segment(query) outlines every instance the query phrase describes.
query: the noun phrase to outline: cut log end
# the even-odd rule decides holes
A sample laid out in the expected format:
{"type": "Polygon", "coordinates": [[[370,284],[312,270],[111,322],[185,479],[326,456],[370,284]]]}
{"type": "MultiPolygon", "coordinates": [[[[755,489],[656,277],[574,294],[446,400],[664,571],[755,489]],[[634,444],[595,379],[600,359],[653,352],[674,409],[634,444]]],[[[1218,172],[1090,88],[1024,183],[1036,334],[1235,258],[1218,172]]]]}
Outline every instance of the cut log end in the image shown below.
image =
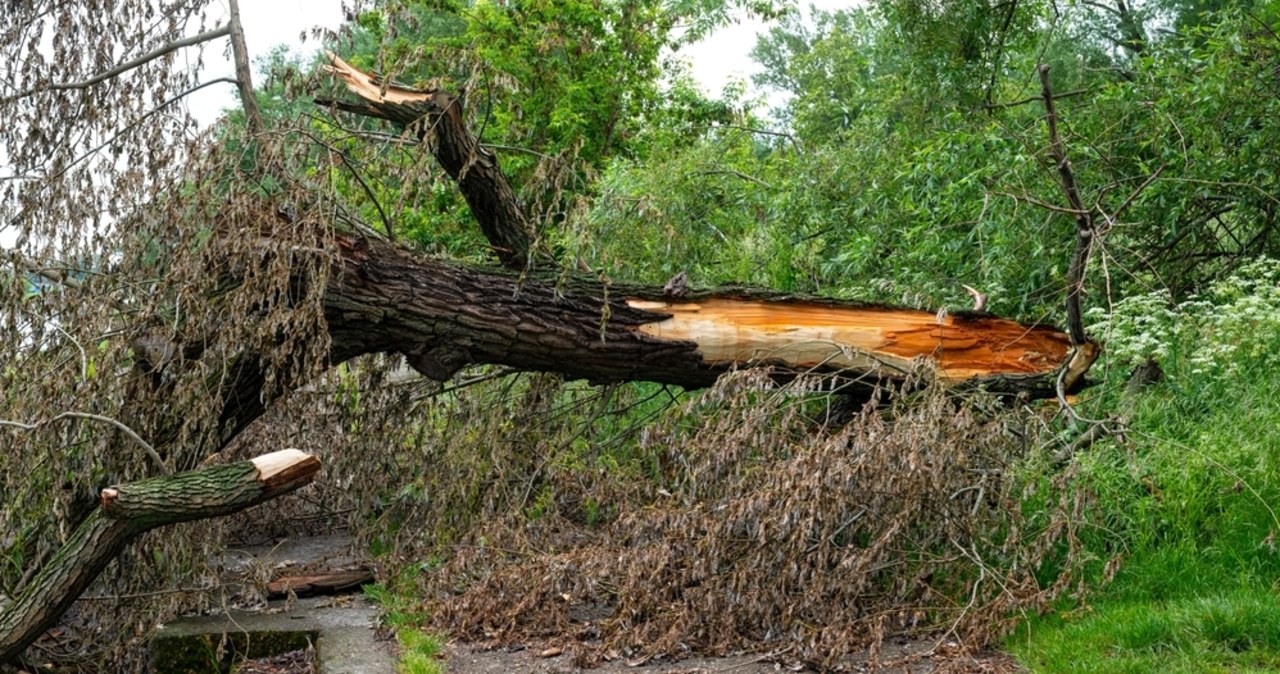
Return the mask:
{"type": "Polygon", "coordinates": [[[258,480],[266,494],[273,494],[290,490],[313,479],[320,469],[321,463],[317,458],[299,450],[290,448],[257,457],[251,460],[258,471],[258,480]]]}
{"type": "Polygon", "coordinates": [[[46,564],[17,598],[7,605],[0,605],[0,666],[11,661],[61,616],[80,594],[131,539],[144,532],[161,526],[231,514],[268,500],[310,482],[320,468],[320,460],[296,449],[286,449],[245,461],[231,463],[109,487],[100,492],[101,509],[93,512],[75,531],[59,553],[46,564]]]}
{"type": "Polygon", "coordinates": [[[251,459],[252,463],[258,468],[260,480],[265,481],[303,461],[313,457],[295,448],[289,448],[267,454],[251,459]]]}

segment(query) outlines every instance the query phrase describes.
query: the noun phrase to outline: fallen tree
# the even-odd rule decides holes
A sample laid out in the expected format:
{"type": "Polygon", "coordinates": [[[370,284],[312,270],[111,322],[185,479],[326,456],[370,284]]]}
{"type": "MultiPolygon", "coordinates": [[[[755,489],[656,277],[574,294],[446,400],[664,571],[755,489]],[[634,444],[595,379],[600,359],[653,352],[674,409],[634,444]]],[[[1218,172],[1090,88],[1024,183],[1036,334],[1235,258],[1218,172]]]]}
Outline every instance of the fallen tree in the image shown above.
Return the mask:
{"type": "Polygon", "coordinates": [[[11,662],[46,629],[52,626],[127,543],[146,531],[166,525],[228,515],[291,492],[311,482],[320,469],[319,459],[294,449],[286,449],[248,460],[106,488],[100,493],[100,505],[76,530],[60,550],[11,603],[0,605],[0,663],[11,662]]]}
{"type": "MultiPolygon", "coordinates": [[[[863,396],[881,384],[939,381],[953,387],[984,390],[996,395],[1049,398],[1078,389],[1099,352],[1098,345],[1049,326],[1028,324],[978,311],[935,312],[738,287],[692,291],[683,286],[662,288],[608,283],[580,274],[536,269],[530,225],[494,155],[469,134],[458,97],[436,90],[420,90],[381,81],[330,53],[330,71],[362,100],[355,102],[318,98],[320,105],[394,122],[423,145],[455,181],[503,269],[466,265],[412,252],[361,226],[346,226],[338,230],[322,301],[330,365],[375,353],[402,354],[410,366],[430,379],[444,382],[466,366],[488,364],[560,374],[597,383],[648,381],[697,388],[708,386],[727,370],[770,366],[779,381],[810,372],[839,373],[846,393],[863,396]]],[[[223,380],[220,444],[224,446],[267,410],[272,397],[263,393],[268,374],[258,354],[245,354],[223,380]]],[[[165,344],[160,350],[173,353],[199,351],[189,344],[165,344]]],[[[277,209],[274,217],[293,223],[277,209]]]]}
{"type": "Polygon", "coordinates": [[[322,105],[394,122],[418,138],[454,178],[500,262],[521,275],[479,270],[412,255],[386,243],[349,237],[339,240],[343,263],[324,299],[335,361],[370,352],[401,352],[415,369],[433,379],[446,380],[467,364],[489,363],[559,373],[596,382],[646,380],[692,387],[707,386],[728,369],[763,365],[777,368],[782,376],[809,371],[838,371],[870,387],[885,380],[903,380],[922,361],[931,364],[942,382],[984,388],[996,393],[1048,397],[1077,387],[1099,351],[1093,343],[1075,344],[1068,334],[1046,326],[1024,324],[978,312],[933,312],[739,289],[690,293],[684,288],[612,287],[582,279],[540,279],[527,273],[532,257],[526,219],[495,157],[466,130],[459,98],[438,90],[419,90],[379,80],[330,53],[330,70],[360,102],[317,99],[322,105]]]}
{"type": "MultiPolygon", "coordinates": [[[[981,388],[999,395],[1049,397],[1078,388],[1097,353],[1097,346],[1051,327],[1026,324],[980,312],[935,312],[737,288],[691,291],[676,282],[664,288],[623,285],[539,268],[533,226],[491,151],[483,147],[467,130],[459,99],[445,92],[416,90],[382,82],[333,56],[332,70],[360,98],[359,102],[321,101],[332,107],[397,123],[420,141],[458,185],[502,269],[463,265],[410,252],[361,227],[344,228],[312,249],[309,241],[272,241],[229,266],[260,263],[285,251],[327,254],[320,306],[328,366],[374,353],[401,354],[422,375],[442,382],[469,365],[493,364],[604,383],[645,380],[693,388],[707,386],[728,370],[766,365],[778,380],[809,372],[838,373],[847,391],[864,393],[879,384],[929,380],[914,376],[923,371],[949,386],[981,388]]],[[[142,317],[126,331],[129,341],[121,426],[142,427],[158,466],[194,467],[198,451],[180,442],[183,432],[202,432],[200,452],[225,448],[282,394],[305,383],[306,367],[283,377],[271,367],[289,356],[288,331],[264,320],[269,337],[250,347],[236,341],[227,326],[250,322],[275,309],[294,310],[293,291],[309,284],[309,272],[292,270],[273,299],[207,305],[202,312],[142,317]],[[218,420],[198,428],[187,424],[192,410],[170,404],[177,381],[212,399],[207,408],[218,420]],[[165,335],[155,324],[174,326],[165,335]]],[[[303,455],[290,455],[292,479],[270,483],[261,459],[170,477],[159,477],[101,491],[101,506],[86,518],[63,550],[47,562],[31,565],[42,570],[0,612],[0,661],[14,658],[58,617],[129,540],[156,526],[234,512],[299,486],[312,478],[319,462],[303,455]]],[[[129,299],[146,306],[152,276],[170,278],[146,268],[139,283],[101,307],[132,316],[129,299]]],[[[87,285],[13,253],[15,268],[82,292],[87,285]]],[[[288,220],[290,203],[261,210],[257,222],[227,222],[242,233],[275,214],[288,220]]],[[[194,251],[188,261],[199,258],[199,249],[157,237],[157,250],[194,251]]],[[[220,260],[183,278],[225,273],[220,260]]],[[[250,133],[261,134],[261,121],[250,121],[250,133]]],[[[184,217],[210,210],[174,210],[184,217]]],[[[80,378],[91,379],[86,361],[80,378]]]]}

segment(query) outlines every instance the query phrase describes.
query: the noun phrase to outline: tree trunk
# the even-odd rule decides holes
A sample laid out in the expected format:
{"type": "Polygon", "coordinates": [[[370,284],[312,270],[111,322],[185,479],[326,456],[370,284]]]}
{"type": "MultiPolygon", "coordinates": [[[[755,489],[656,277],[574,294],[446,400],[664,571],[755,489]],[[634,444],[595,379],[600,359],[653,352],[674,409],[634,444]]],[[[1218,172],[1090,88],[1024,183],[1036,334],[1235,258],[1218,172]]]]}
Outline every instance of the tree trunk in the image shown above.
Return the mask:
{"type": "Polygon", "coordinates": [[[290,448],[249,460],[103,489],[100,506],[76,530],[69,540],[12,603],[0,606],[0,664],[11,662],[70,607],[83,591],[133,538],[148,530],[164,525],[231,514],[294,490],[312,481],[320,467],[319,459],[290,448]]]}
{"type": "MultiPolygon", "coordinates": [[[[326,311],[335,362],[372,352],[400,352],[422,374],[442,382],[467,365],[492,364],[556,373],[597,383],[640,380],[694,387],[707,386],[728,369],[770,365],[782,379],[803,372],[840,372],[856,390],[907,379],[921,361],[934,365],[937,379],[952,385],[981,386],[998,393],[1054,396],[1058,373],[1072,353],[1068,335],[1046,326],[1031,326],[985,314],[959,312],[942,317],[925,311],[739,289],[711,291],[667,298],[660,289],[608,285],[578,278],[545,279],[479,269],[414,255],[382,242],[340,237],[344,260],[325,296],[326,311]]],[[[1082,370],[1063,383],[1068,390],[1077,386],[1082,370]]]]}

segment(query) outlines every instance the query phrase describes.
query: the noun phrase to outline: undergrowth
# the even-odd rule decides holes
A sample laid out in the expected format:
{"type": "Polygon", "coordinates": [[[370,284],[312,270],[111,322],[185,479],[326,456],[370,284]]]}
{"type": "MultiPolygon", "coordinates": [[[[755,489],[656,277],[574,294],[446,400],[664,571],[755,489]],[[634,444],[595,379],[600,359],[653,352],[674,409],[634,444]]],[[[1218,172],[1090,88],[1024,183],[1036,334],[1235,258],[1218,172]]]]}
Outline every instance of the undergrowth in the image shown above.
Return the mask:
{"type": "MultiPolygon", "coordinates": [[[[1280,557],[1275,546],[1280,523],[1274,504],[1280,503],[1280,380],[1275,375],[1280,364],[1280,294],[1275,283],[1280,265],[1264,260],[1213,286],[1201,297],[1176,305],[1158,296],[1137,297],[1119,304],[1101,327],[1109,330],[1113,354],[1131,361],[1148,353],[1160,355],[1165,381],[1135,401],[1127,432],[1096,445],[1078,458],[1079,484],[1097,494],[1100,527],[1082,534],[1082,543],[1096,554],[1120,553],[1125,561],[1111,583],[1087,604],[1069,604],[1020,630],[1010,643],[1026,664],[1044,672],[1231,671],[1276,671],[1280,666],[1280,557]]],[[[1118,390],[1099,396],[1091,409],[1099,413],[1122,406],[1118,390]]]]}
{"type": "Polygon", "coordinates": [[[1077,524],[1092,508],[1088,495],[1070,488],[1071,473],[1043,469],[1041,432],[1048,409],[1008,408],[978,396],[962,401],[938,389],[896,397],[894,402],[850,407],[828,378],[804,378],[780,387],[762,370],[726,376],[711,390],[687,395],[648,384],[595,388],[542,375],[524,375],[481,383],[434,398],[404,431],[404,445],[382,474],[400,477],[370,508],[379,514],[363,532],[407,597],[418,596],[435,629],[488,643],[571,638],[577,660],[788,648],[798,659],[818,665],[877,644],[886,636],[949,633],[975,648],[1006,632],[1023,612],[1035,612],[1074,586],[1077,524]]]}
{"type": "Polygon", "coordinates": [[[404,595],[382,584],[364,586],[365,596],[382,608],[384,624],[395,633],[400,655],[397,671],[401,674],[442,674],[446,671],[441,658],[444,639],[440,636],[424,629],[428,619],[417,603],[406,600],[404,595]]]}

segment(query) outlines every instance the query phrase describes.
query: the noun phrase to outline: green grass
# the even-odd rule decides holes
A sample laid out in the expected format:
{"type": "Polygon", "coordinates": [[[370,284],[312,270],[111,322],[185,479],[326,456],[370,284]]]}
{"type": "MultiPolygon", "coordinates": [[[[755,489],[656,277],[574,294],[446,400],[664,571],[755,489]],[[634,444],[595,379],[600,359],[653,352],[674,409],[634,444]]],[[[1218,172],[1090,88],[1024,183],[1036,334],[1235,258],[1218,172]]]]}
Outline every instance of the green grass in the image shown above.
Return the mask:
{"type": "Polygon", "coordinates": [[[1106,673],[1110,674],[1158,672],[1165,674],[1220,672],[1280,672],[1280,601],[1269,587],[1235,588],[1229,591],[1156,603],[1146,599],[1106,600],[1086,610],[1052,616],[1032,622],[1027,629],[1014,636],[1009,645],[1025,666],[1038,672],[1106,673]]]}
{"type": "Polygon", "coordinates": [[[411,628],[397,630],[397,639],[401,648],[401,658],[398,669],[401,674],[442,674],[445,670],[444,663],[440,658],[443,642],[439,636],[411,628]]]}
{"type": "Polygon", "coordinates": [[[420,606],[410,598],[396,593],[381,584],[364,586],[366,597],[386,610],[385,623],[395,631],[400,650],[400,660],[397,669],[400,674],[444,674],[445,666],[441,657],[444,639],[438,635],[427,632],[422,629],[427,617],[421,610],[420,606]]]}
{"type": "MultiPolygon", "coordinates": [[[[1212,334],[1197,333],[1174,345],[1164,362],[1167,378],[1135,404],[1128,441],[1097,444],[1080,457],[1078,485],[1096,494],[1097,518],[1082,529],[1082,543],[1100,561],[1120,554],[1124,563],[1114,580],[1093,593],[1087,606],[1060,605],[1058,612],[1028,621],[1006,644],[1025,666],[1035,672],[1160,672],[1280,672],[1280,517],[1280,370],[1280,339],[1272,329],[1259,329],[1252,335],[1233,334],[1234,358],[1227,367],[1204,366],[1203,349],[1214,347],[1212,334]]],[[[1118,393],[1100,399],[1096,414],[1118,407],[1118,393]]]]}

